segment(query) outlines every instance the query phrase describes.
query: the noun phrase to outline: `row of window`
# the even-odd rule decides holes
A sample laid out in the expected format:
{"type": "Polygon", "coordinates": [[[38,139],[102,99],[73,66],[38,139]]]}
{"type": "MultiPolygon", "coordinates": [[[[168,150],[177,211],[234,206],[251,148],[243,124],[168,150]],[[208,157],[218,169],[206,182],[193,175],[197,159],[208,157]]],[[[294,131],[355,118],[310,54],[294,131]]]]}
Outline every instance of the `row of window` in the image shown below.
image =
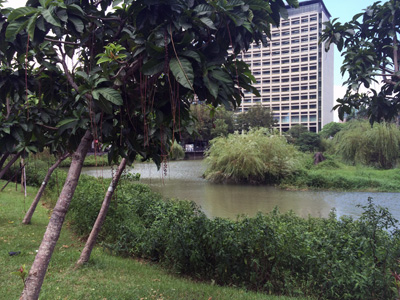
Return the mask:
{"type": "MultiPolygon", "coordinates": [[[[318,48],[316,44],[311,46],[301,47],[302,48],[296,47],[291,49],[287,48],[286,49],[270,51],[266,52],[266,51],[261,54],[260,52],[247,53],[243,56],[245,60],[252,57],[254,58],[263,57],[268,57],[272,55],[272,56],[283,55],[291,53],[305,52],[310,51],[316,51],[318,48]]],[[[237,57],[238,59],[242,59],[242,55],[238,55],[237,57]]]]}
{"type": "Polygon", "coordinates": [[[306,122],[316,122],[317,120],[317,116],[315,115],[309,115],[295,116],[284,115],[280,116],[273,116],[274,119],[281,123],[286,123],[293,122],[291,123],[306,122]]]}
{"type": "MultiPolygon", "coordinates": [[[[283,82],[281,83],[294,82],[311,80],[315,80],[317,79],[317,75],[311,75],[309,76],[305,75],[303,76],[298,77],[294,77],[288,78],[290,77],[282,78],[276,77],[263,79],[261,82],[259,81],[255,84],[259,84],[261,83],[265,84],[274,83],[278,83],[283,82]]],[[[256,76],[260,74],[261,73],[257,71],[252,74],[256,76]]]]}
{"type": "Polygon", "coordinates": [[[318,29],[317,26],[311,26],[309,29],[308,27],[296,28],[292,29],[291,31],[287,30],[280,32],[279,31],[275,32],[272,33],[272,37],[275,38],[282,36],[289,36],[290,34],[294,35],[302,33],[310,32],[315,31],[318,29]]]}
{"type": "Polygon", "coordinates": [[[301,20],[299,18],[295,18],[290,21],[289,20],[285,21],[282,22],[281,25],[283,27],[289,26],[290,24],[293,25],[297,25],[301,23],[308,23],[310,20],[310,22],[317,21],[317,16],[315,15],[311,16],[309,20],[308,17],[302,17],[301,20]]]}
{"type": "MultiPolygon", "coordinates": [[[[313,93],[309,95],[305,94],[299,95],[298,94],[290,96],[288,95],[284,95],[280,96],[278,95],[274,95],[271,97],[266,97],[260,98],[258,97],[253,99],[253,102],[263,102],[281,102],[292,100],[290,101],[309,100],[315,100],[317,99],[317,95],[313,93]]],[[[248,103],[252,102],[250,97],[245,97],[244,102],[248,103]]]]}

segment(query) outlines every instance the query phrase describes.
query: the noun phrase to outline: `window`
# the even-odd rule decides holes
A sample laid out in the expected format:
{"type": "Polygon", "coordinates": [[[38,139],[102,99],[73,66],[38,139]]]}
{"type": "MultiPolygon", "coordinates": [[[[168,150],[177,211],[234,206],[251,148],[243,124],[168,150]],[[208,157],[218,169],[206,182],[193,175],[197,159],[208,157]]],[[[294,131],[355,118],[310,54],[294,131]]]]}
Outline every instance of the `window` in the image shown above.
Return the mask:
{"type": "Polygon", "coordinates": [[[265,93],[269,93],[270,91],[270,89],[269,88],[266,88],[262,89],[262,92],[265,93]]]}
{"type": "Polygon", "coordinates": [[[301,109],[304,109],[302,110],[307,109],[308,109],[308,106],[306,105],[301,105],[301,109]]]}
{"type": "MultiPolygon", "coordinates": [[[[307,95],[302,95],[301,98],[301,100],[307,100],[308,99],[307,95]]],[[[307,105],[302,105],[301,109],[302,108],[303,109],[307,109],[307,105]]]]}
{"type": "Polygon", "coordinates": [[[299,81],[299,77],[292,77],[291,81],[294,82],[298,82],[299,81]]]}
{"type": "Polygon", "coordinates": [[[290,51],[293,53],[298,53],[299,52],[299,48],[295,48],[290,51]]]}
{"type": "Polygon", "coordinates": [[[272,46],[280,46],[280,42],[274,42],[273,41],[272,46]]]}
{"type": "Polygon", "coordinates": [[[308,76],[302,76],[301,79],[302,81],[307,80],[308,80],[308,76]]]}
{"type": "Polygon", "coordinates": [[[289,97],[288,96],[284,96],[283,98],[282,96],[282,101],[289,101],[289,97]]]}
{"type": "Polygon", "coordinates": [[[289,78],[282,78],[282,82],[289,82],[289,78]]]}
{"type": "Polygon", "coordinates": [[[280,79],[278,78],[273,78],[272,81],[274,83],[279,83],[280,81],[280,79]]]}
{"type": "Polygon", "coordinates": [[[282,43],[282,45],[289,45],[290,43],[290,41],[288,40],[283,40],[282,43]]]}
{"type": "Polygon", "coordinates": [[[309,28],[305,27],[301,29],[302,34],[303,33],[308,32],[308,29],[309,28]]]}
{"type": "Polygon", "coordinates": [[[270,74],[270,70],[266,70],[261,73],[264,75],[266,75],[270,74]]]}
{"type": "Polygon", "coordinates": [[[307,122],[308,120],[308,116],[301,116],[301,122],[307,122]]]}
{"type": "Polygon", "coordinates": [[[280,33],[278,32],[274,32],[272,35],[272,37],[279,37],[280,35],[280,33]]]}
{"type": "Polygon", "coordinates": [[[307,90],[308,88],[308,86],[306,85],[302,85],[301,88],[301,90],[307,90]]]}
{"type": "Polygon", "coordinates": [[[316,65],[311,65],[310,68],[310,70],[316,70],[317,69],[316,65]]]}
{"type": "Polygon", "coordinates": [[[289,87],[282,87],[282,92],[289,92],[289,87]]]}
{"type": "Polygon", "coordinates": [[[292,39],[291,43],[294,44],[295,44],[299,43],[299,39],[292,39]]]}
{"type": "Polygon", "coordinates": [[[289,22],[282,22],[281,26],[282,24],[282,27],[287,26],[291,25],[290,24],[289,22]]]}
{"type": "Polygon", "coordinates": [[[290,23],[293,25],[295,25],[300,24],[300,20],[294,20],[290,23]]]}
{"type": "Polygon", "coordinates": [[[289,49],[285,49],[281,51],[282,55],[284,54],[288,54],[289,53],[289,49]]]}
{"type": "Polygon", "coordinates": [[[302,49],[301,47],[301,52],[307,52],[308,50],[308,48],[307,47],[303,47],[302,49]]]}
{"type": "Polygon", "coordinates": [[[291,33],[288,31],[284,31],[283,33],[282,31],[282,36],[287,36],[291,33]]]}
{"type": "Polygon", "coordinates": [[[317,16],[312,16],[310,19],[310,21],[316,21],[317,20],[317,16]]]}
{"type": "MultiPolygon", "coordinates": [[[[289,69],[284,69],[283,68],[282,73],[289,73],[289,69]]],[[[278,73],[279,73],[279,72],[278,71],[278,73]]]]}
{"type": "Polygon", "coordinates": [[[316,50],[317,50],[317,46],[311,46],[310,49],[311,51],[316,50]]]}
{"type": "Polygon", "coordinates": [[[303,23],[307,23],[308,22],[308,18],[302,18],[301,22],[303,23]]]}
{"type": "Polygon", "coordinates": [[[317,36],[311,36],[310,39],[310,41],[317,40],[317,36]]]}
{"type": "Polygon", "coordinates": [[[316,85],[311,85],[310,84],[309,89],[316,89],[317,88],[316,85]]]}
{"type": "Polygon", "coordinates": [[[270,80],[268,79],[266,79],[261,82],[264,84],[269,84],[270,82],[270,80]]]}
{"type": "Polygon", "coordinates": [[[303,66],[302,68],[301,66],[301,71],[307,71],[308,69],[308,67],[307,66],[303,66]]]}
{"type": "Polygon", "coordinates": [[[257,53],[253,53],[253,57],[260,57],[261,55],[259,52],[257,53]]]}
{"type": "Polygon", "coordinates": [[[293,86],[291,90],[294,91],[299,91],[299,86],[293,86]]]}
{"type": "Polygon", "coordinates": [[[262,64],[259,62],[253,62],[253,66],[259,66],[262,64]]]}
{"type": "Polygon", "coordinates": [[[291,71],[294,72],[298,72],[299,70],[299,68],[292,68],[291,71]]]}
{"type": "Polygon", "coordinates": [[[266,66],[270,65],[270,61],[264,61],[262,65],[265,66],[266,66]]]}
{"type": "Polygon", "coordinates": [[[294,63],[299,62],[299,58],[297,56],[296,58],[292,58],[291,62],[294,63]]]}
{"type": "Polygon", "coordinates": [[[274,56],[280,55],[280,51],[273,51],[272,54],[274,56]]]}
{"type": "Polygon", "coordinates": [[[310,115],[310,122],[315,122],[316,120],[316,115],[310,115]]]}
{"type": "Polygon", "coordinates": [[[304,62],[308,61],[308,57],[303,57],[302,56],[301,61],[304,62]]]}
{"type": "Polygon", "coordinates": [[[291,122],[293,122],[298,123],[299,121],[299,116],[292,116],[291,118],[291,122]]]}
{"type": "Polygon", "coordinates": [[[279,102],[280,100],[280,98],[278,97],[273,97],[272,100],[274,102],[279,102]]]}
{"type": "Polygon", "coordinates": [[[292,36],[294,34],[299,34],[300,32],[297,28],[296,30],[292,30],[291,32],[292,36]]]}
{"type": "Polygon", "coordinates": [[[304,42],[308,42],[308,37],[304,37],[302,38],[301,39],[302,44],[304,42]]]}
{"type": "Polygon", "coordinates": [[[315,26],[311,27],[310,26],[310,31],[316,31],[317,29],[317,27],[315,26]]]}
{"type": "Polygon", "coordinates": [[[291,109],[294,110],[298,110],[299,108],[299,106],[297,105],[295,106],[291,106],[291,109]]]}
{"type": "Polygon", "coordinates": [[[263,58],[264,57],[270,56],[270,52],[264,52],[263,54],[263,58]]]}
{"type": "MultiPolygon", "coordinates": [[[[274,69],[273,71],[272,69],[272,74],[279,74],[280,70],[279,72],[279,69],[274,69]]],[[[269,74],[269,73],[268,72],[268,74],[269,74]]]]}
{"type": "Polygon", "coordinates": [[[272,65],[276,65],[280,63],[280,61],[278,60],[273,60],[272,63],[272,65]]]}
{"type": "Polygon", "coordinates": [[[274,87],[273,89],[272,87],[272,92],[280,92],[280,88],[278,87],[274,87]]]}
{"type": "Polygon", "coordinates": [[[316,75],[311,75],[309,79],[311,80],[315,80],[316,79],[316,75]]]}
{"type": "Polygon", "coordinates": [[[298,101],[299,100],[299,96],[292,96],[291,99],[293,101],[298,101]]]}
{"type": "Polygon", "coordinates": [[[289,106],[282,106],[281,110],[286,111],[284,110],[289,110],[289,106]]]}

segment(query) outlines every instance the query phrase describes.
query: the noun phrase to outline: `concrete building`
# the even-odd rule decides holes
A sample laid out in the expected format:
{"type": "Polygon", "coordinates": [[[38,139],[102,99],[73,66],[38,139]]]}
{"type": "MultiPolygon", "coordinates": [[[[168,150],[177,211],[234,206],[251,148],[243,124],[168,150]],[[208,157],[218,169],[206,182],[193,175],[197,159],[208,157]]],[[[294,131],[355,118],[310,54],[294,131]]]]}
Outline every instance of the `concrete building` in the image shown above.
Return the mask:
{"type": "Polygon", "coordinates": [[[250,93],[246,93],[241,106],[237,111],[247,111],[251,106],[260,105],[271,108],[275,119],[279,121],[277,127],[281,131],[287,131],[293,124],[304,124],[310,131],[319,132],[323,126],[333,120],[332,108],[334,104],[333,89],[333,46],[329,52],[325,52],[324,45],[318,45],[324,22],[328,21],[331,17],[322,0],[301,1],[298,9],[288,9],[289,16],[288,20],[281,20],[281,26],[272,28],[272,37],[267,47],[254,44],[241,58],[251,66],[253,74],[257,80],[256,86],[262,97],[257,97],[250,93]]]}

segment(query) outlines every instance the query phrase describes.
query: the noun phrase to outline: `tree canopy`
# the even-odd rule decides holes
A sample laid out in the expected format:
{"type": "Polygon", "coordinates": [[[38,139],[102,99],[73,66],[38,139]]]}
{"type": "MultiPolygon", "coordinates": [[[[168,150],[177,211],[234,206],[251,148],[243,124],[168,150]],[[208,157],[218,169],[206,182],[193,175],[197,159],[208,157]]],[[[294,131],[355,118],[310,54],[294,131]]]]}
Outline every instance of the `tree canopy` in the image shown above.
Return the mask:
{"type": "Polygon", "coordinates": [[[336,44],[344,59],[341,69],[342,75],[348,75],[343,85],[347,86],[347,91],[343,98],[336,100],[340,103],[334,107],[338,108],[339,118],[343,119],[345,113],[350,114],[353,108],[366,107],[368,114],[371,123],[391,120],[398,116],[400,105],[400,76],[399,61],[400,7],[400,0],[390,0],[383,3],[379,1],[368,7],[362,12],[355,15],[350,22],[342,24],[336,18],[329,22],[325,23],[326,27],[320,41],[326,41],[325,46],[327,50],[332,44],[336,44]],[[379,87],[374,87],[373,83],[377,83],[379,87]]]}

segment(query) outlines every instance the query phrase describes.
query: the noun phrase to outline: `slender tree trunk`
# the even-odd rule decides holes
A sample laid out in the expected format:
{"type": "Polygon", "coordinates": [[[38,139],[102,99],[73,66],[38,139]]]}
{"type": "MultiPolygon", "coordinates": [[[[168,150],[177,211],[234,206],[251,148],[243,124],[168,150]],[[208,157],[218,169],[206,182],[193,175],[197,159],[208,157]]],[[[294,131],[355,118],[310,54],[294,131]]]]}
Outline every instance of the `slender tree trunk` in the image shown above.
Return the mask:
{"type": "Polygon", "coordinates": [[[3,154],[0,160],[0,170],[2,170],[2,168],[6,160],[9,156],[10,155],[9,152],[7,152],[3,154]]]}
{"type": "Polygon", "coordinates": [[[18,153],[13,156],[13,157],[7,164],[2,170],[1,168],[0,175],[0,180],[4,175],[10,168],[19,157],[21,156],[22,152],[22,151],[18,153]]]}
{"type": "Polygon", "coordinates": [[[100,211],[83,250],[79,259],[77,263],[77,266],[83,265],[84,263],[88,262],[92,251],[99,233],[106,217],[107,212],[115,189],[117,185],[122,173],[126,166],[126,160],[127,159],[123,158],[111,182],[107,191],[104,199],[100,211]]]}
{"type": "Polygon", "coordinates": [[[31,219],[39,202],[44,191],[51,176],[54,171],[60,164],[63,161],[68,157],[70,156],[70,153],[66,153],[61,156],[58,159],[48,170],[48,171],[38,191],[35,198],[32,203],[24,218],[22,222],[24,224],[29,224],[31,223],[31,219]]]}
{"type": "Polygon", "coordinates": [[[76,151],[72,156],[72,160],[65,183],[58,200],[55,206],[45,233],[37,254],[27,277],[23,291],[19,300],[37,300],[39,296],[40,290],[53,252],[61,231],[64,220],[80,176],[84,160],[93,137],[89,130],[87,131],[81,141],[76,151]]]}

